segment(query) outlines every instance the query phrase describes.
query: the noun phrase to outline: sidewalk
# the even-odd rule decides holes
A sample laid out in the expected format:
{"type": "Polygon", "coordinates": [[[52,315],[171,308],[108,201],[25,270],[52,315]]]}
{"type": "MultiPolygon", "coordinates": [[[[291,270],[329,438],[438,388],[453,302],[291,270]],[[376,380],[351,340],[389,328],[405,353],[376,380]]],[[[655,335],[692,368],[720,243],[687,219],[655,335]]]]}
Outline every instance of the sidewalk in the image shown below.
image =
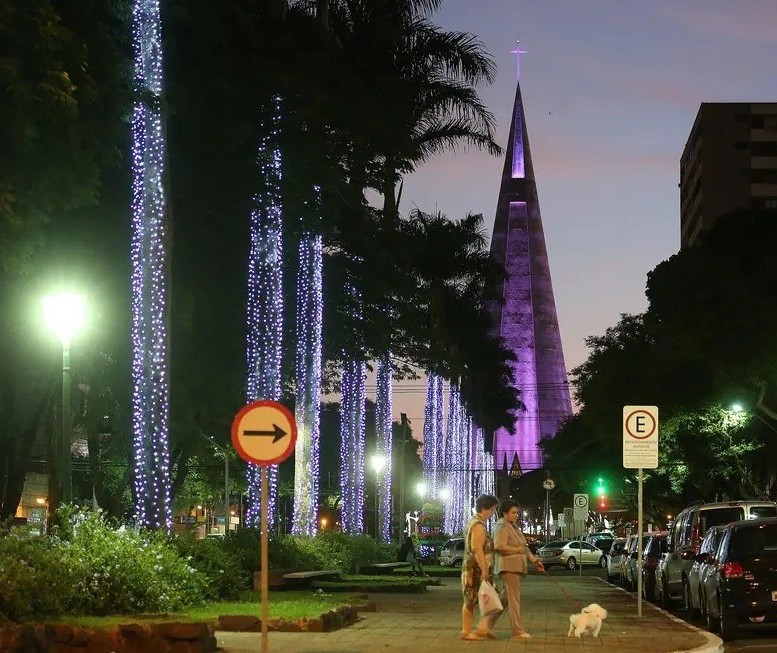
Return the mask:
{"type": "MultiPolygon", "coordinates": [[[[595,578],[553,577],[568,593],[583,605],[595,602],[606,608],[609,613],[598,638],[567,638],[569,615],[580,610],[549,578],[530,574],[522,583],[522,608],[524,627],[534,636],[530,639],[510,639],[509,615],[504,614],[497,627],[498,641],[460,641],[457,636],[460,628],[460,593],[458,581],[449,578],[442,587],[430,587],[428,593],[419,595],[376,594],[369,597],[377,603],[377,613],[363,613],[357,624],[332,633],[269,633],[269,648],[272,653],[369,653],[373,651],[439,653],[451,653],[479,651],[483,653],[523,652],[590,651],[669,653],[684,651],[715,653],[724,650],[718,638],[698,630],[643,602],[643,618],[637,618],[636,597],[595,578]]],[[[253,653],[260,650],[260,636],[255,633],[237,633],[217,632],[218,646],[226,653],[253,653]]]]}

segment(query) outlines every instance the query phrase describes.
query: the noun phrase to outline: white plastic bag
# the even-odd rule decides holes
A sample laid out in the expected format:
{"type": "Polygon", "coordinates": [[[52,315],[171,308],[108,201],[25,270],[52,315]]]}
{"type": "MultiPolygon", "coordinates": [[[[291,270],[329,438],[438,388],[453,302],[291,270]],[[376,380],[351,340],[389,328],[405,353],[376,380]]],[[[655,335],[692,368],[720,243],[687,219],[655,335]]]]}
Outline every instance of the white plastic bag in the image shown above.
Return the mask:
{"type": "Polygon", "coordinates": [[[492,584],[484,580],[483,579],[480,586],[478,595],[479,603],[479,608],[481,616],[484,616],[492,612],[503,610],[503,606],[499,596],[496,590],[492,584]]]}

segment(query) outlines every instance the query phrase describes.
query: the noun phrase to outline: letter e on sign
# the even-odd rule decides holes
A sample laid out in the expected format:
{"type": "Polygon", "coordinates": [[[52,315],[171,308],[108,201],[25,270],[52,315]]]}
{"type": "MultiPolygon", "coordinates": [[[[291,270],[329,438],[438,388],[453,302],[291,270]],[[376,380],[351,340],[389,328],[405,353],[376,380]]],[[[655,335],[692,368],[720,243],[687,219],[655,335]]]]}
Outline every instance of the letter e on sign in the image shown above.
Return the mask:
{"type": "Polygon", "coordinates": [[[652,469],[658,467],[658,443],[659,427],[658,406],[623,406],[623,467],[629,469],[637,469],[641,468],[652,469]]]}

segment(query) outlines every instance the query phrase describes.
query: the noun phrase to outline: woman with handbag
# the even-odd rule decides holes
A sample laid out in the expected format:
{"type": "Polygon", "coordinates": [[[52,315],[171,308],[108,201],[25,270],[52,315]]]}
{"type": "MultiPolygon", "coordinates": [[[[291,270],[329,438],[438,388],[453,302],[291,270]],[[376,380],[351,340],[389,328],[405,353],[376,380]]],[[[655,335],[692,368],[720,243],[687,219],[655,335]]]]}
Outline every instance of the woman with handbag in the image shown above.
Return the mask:
{"type": "Polygon", "coordinates": [[[476,514],[470,520],[465,529],[465,551],[461,576],[463,598],[461,639],[470,640],[481,640],[485,638],[496,638],[491,631],[492,624],[501,612],[482,615],[476,631],[472,633],[472,625],[475,607],[478,603],[480,585],[483,580],[490,582],[493,545],[485,524],[493,514],[498,504],[498,498],[488,495],[481,495],[476,502],[476,514]]]}
{"type": "Polygon", "coordinates": [[[507,500],[501,503],[499,507],[499,518],[494,531],[494,544],[495,554],[494,575],[499,577],[504,588],[503,594],[506,598],[507,605],[510,615],[513,637],[529,638],[531,635],[524,630],[521,620],[520,599],[520,577],[528,573],[528,562],[532,562],[540,574],[545,572],[543,564],[529,549],[527,540],[520,529],[518,520],[519,506],[515,501],[507,500]]]}

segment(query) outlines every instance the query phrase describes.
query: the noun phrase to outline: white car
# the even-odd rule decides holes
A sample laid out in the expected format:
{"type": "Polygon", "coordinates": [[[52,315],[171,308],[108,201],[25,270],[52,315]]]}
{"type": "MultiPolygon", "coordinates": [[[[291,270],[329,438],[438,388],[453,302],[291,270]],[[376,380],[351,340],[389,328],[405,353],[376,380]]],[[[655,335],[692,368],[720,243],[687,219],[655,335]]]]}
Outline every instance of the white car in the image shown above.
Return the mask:
{"type": "Polygon", "coordinates": [[[577,569],[579,565],[597,565],[602,568],[607,568],[607,559],[603,551],[585,541],[573,540],[559,540],[550,542],[538,550],[537,555],[546,567],[555,565],[562,566],[572,570],[577,569]]]}
{"type": "Polygon", "coordinates": [[[462,565],[464,557],[465,542],[463,538],[451,538],[442,547],[440,554],[440,565],[443,566],[460,567],[462,565]]]}
{"type": "Polygon", "coordinates": [[[614,579],[621,577],[621,561],[626,552],[626,538],[616,538],[613,542],[611,547],[607,555],[607,580],[612,583],[614,579]]]}

